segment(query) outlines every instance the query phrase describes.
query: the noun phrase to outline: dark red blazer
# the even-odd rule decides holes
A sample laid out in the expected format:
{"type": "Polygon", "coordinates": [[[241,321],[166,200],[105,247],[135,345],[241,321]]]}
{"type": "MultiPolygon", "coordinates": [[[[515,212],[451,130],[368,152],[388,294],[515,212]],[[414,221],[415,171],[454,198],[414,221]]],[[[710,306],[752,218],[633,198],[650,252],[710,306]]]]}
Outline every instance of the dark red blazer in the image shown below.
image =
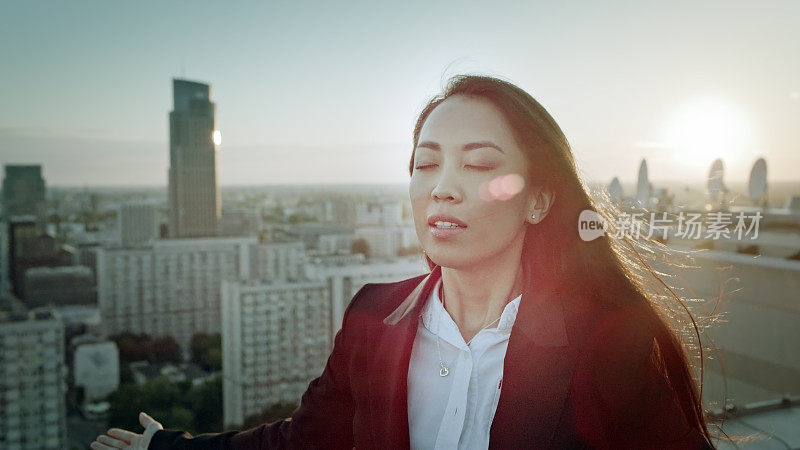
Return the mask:
{"type": "MultiPolygon", "coordinates": [[[[668,384],[652,362],[653,334],[636,305],[608,307],[588,297],[561,294],[544,294],[523,299],[510,337],[504,364],[503,385],[490,433],[490,448],[666,448],[687,449],[712,447],[701,435],[688,426],[668,384]]],[[[292,418],[247,430],[192,436],[177,430],[158,430],[150,444],[149,449],[184,449],[361,448],[402,449],[410,447],[407,414],[407,373],[421,307],[441,273],[438,267],[430,273],[395,283],[367,284],[353,298],[344,315],[342,327],[335,337],[334,347],[322,375],[311,382],[292,418]]]]}

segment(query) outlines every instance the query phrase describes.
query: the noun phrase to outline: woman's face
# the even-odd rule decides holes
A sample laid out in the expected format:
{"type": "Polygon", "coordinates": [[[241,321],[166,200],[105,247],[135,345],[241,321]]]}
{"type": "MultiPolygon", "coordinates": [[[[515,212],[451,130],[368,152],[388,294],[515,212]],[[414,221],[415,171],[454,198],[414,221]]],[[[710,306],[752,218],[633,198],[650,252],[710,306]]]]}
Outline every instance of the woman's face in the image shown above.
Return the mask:
{"type": "Polygon", "coordinates": [[[460,268],[485,262],[516,247],[521,249],[528,220],[533,209],[531,189],[526,184],[527,165],[526,160],[501,112],[490,101],[477,97],[455,95],[445,100],[430,113],[421,130],[415,154],[409,190],[416,231],[422,247],[433,262],[444,267],[460,268]]]}

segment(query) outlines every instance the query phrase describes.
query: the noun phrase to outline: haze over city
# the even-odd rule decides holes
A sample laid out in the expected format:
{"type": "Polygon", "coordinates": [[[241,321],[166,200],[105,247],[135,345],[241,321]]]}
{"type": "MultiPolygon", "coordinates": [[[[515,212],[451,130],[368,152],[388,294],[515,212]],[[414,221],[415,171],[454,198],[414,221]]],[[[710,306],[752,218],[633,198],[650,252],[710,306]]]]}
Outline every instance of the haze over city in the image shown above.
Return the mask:
{"type": "MultiPolygon", "coordinates": [[[[273,425],[208,446],[262,447],[272,432],[319,448],[410,445],[415,448],[648,447],[687,434],[667,427],[687,419],[720,449],[800,448],[800,352],[800,228],[800,0],[676,2],[321,2],[89,1],[0,3],[0,450],[126,447],[113,427],[143,434],[138,446],[181,446],[168,429],[195,435],[273,425]],[[583,180],[577,180],[563,157],[561,139],[530,101],[505,103],[496,91],[481,96],[505,115],[458,95],[433,108],[409,182],[414,122],[424,105],[458,74],[482,74],[504,79],[530,93],[550,112],[569,140],[583,180]],[[543,162],[515,149],[507,128],[545,133],[543,162]],[[140,411],[164,426],[154,435],[140,411]]],[[[505,87],[496,80],[462,77],[460,85],[505,87]]]]}
{"type": "Polygon", "coordinates": [[[727,181],[746,181],[752,163],[761,155],[768,161],[770,181],[797,181],[800,102],[800,34],[796,25],[800,2],[675,2],[659,5],[576,2],[568,5],[520,2],[481,8],[479,2],[310,4],[181,2],[136,4],[89,1],[78,3],[4,3],[0,8],[0,38],[2,102],[0,109],[0,159],[5,164],[40,163],[50,186],[166,186],[168,163],[168,113],[171,109],[171,78],[184,78],[210,84],[222,138],[218,163],[220,185],[407,183],[413,121],[422,105],[453,73],[484,72],[514,81],[535,96],[551,112],[569,137],[582,172],[592,181],[606,183],[618,175],[623,183],[634,183],[640,158],[648,158],[652,179],[702,183],[714,158],[725,159],[727,181]]]}

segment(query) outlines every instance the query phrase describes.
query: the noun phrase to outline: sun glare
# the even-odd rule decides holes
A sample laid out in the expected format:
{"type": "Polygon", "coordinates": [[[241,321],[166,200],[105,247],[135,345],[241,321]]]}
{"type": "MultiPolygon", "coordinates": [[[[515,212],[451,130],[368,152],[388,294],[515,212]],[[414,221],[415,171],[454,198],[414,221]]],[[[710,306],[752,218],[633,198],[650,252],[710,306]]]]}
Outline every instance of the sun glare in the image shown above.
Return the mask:
{"type": "Polygon", "coordinates": [[[706,168],[715,158],[721,158],[728,162],[740,158],[751,144],[752,134],[750,120],[740,107],[723,99],[707,98],[690,102],[677,109],[666,123],[665,137],[669,147],[673,149],[675,158],[686,166],[706,168]]]}
{"type": "Polygon", "coordinates": [[[221,136],[221,132],[218,130],[214,130],[212,135],[212,139],[215,145],[218,146],[220,145],[222,140],[221,136]]]}

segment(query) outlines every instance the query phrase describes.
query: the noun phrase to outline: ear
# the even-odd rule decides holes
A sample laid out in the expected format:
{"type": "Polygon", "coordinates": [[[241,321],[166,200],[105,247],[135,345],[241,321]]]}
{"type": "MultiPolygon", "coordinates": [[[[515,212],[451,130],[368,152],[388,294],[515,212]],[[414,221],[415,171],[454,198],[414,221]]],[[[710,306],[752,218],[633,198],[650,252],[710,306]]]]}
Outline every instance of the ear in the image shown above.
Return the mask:
{"type": "Polygon", "coordinates": [[[534,187],[532,194],[531,192],[530,202],[526,218],[526,222],[532,224],[536,224],[542,221],[546,217],[555,201],[555,193],[550,187],[534,187]]]}

